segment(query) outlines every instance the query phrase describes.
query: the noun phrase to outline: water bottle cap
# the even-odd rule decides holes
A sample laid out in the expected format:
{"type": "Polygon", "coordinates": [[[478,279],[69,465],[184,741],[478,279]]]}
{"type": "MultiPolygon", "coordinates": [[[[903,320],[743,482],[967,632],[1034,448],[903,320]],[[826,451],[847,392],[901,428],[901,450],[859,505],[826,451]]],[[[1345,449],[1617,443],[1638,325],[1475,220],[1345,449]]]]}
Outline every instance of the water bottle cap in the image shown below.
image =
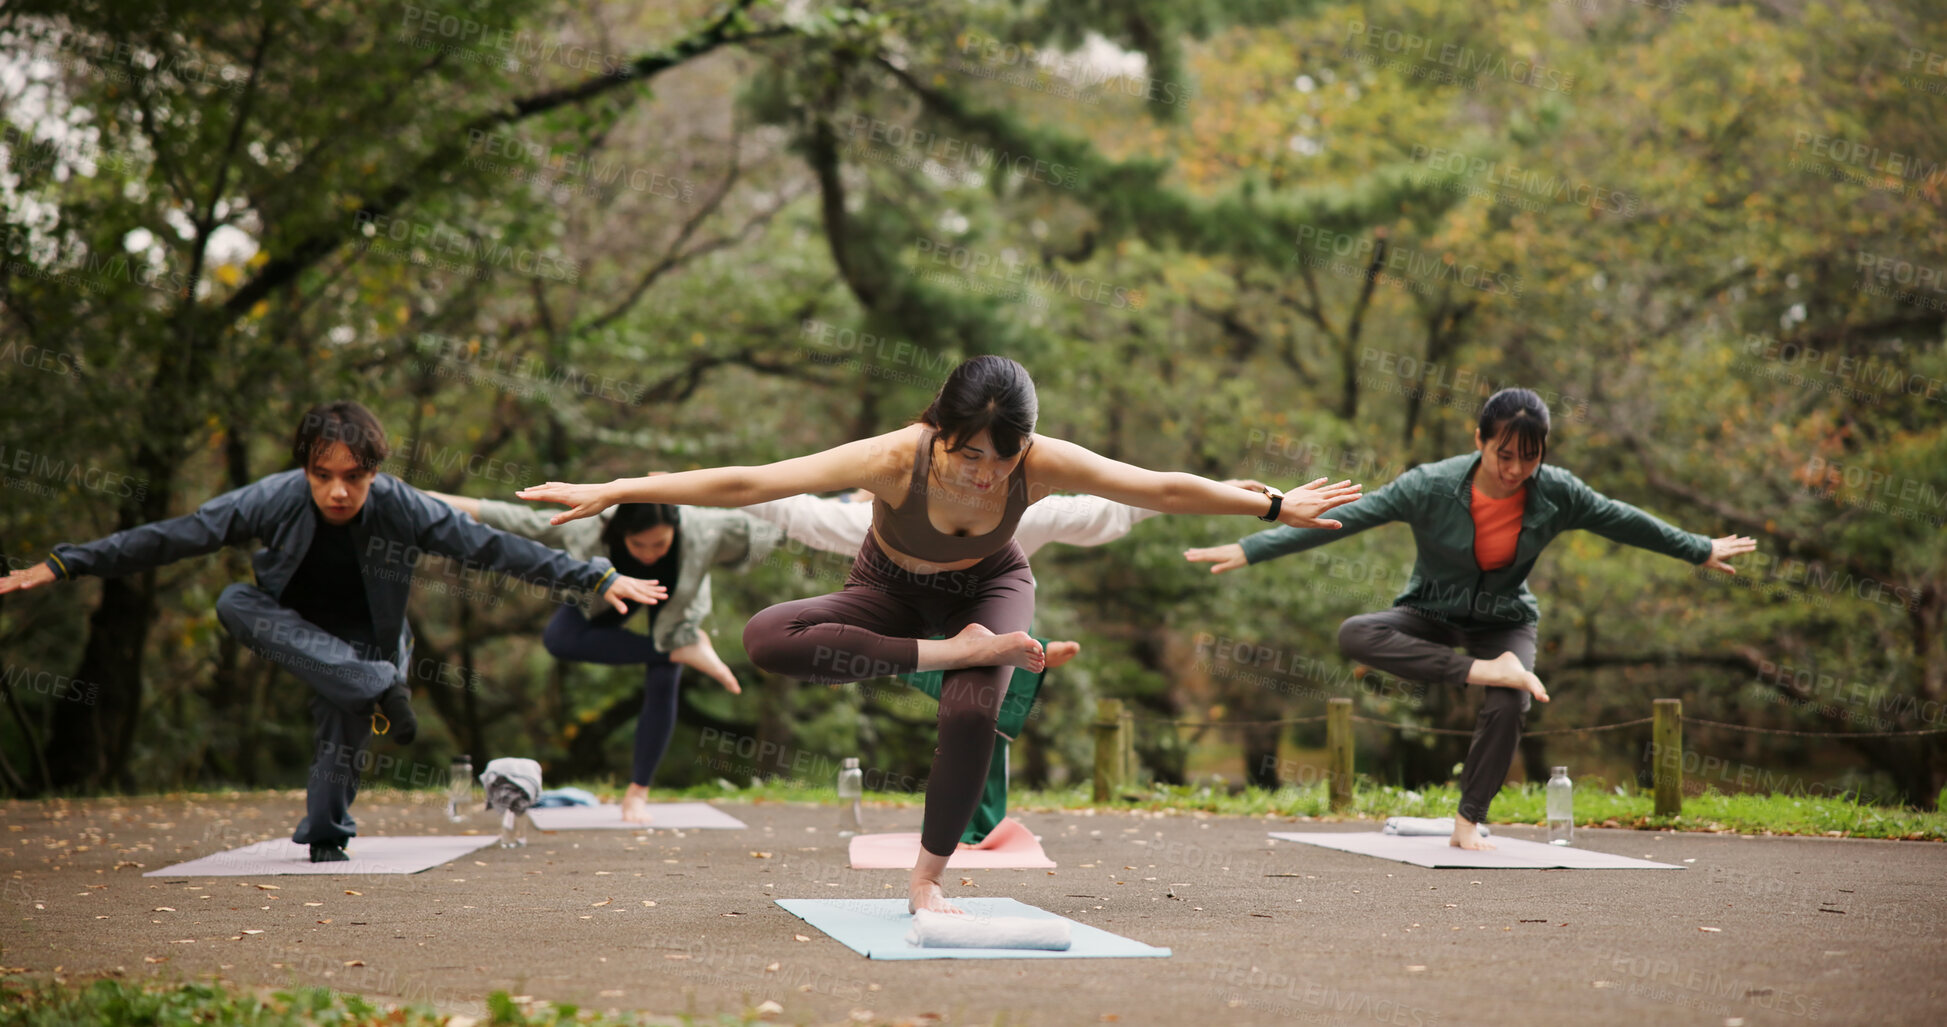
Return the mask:
{"type": "Polygon", "coordinates": [[[847,757],[842,760],[842,769],[858,769],[860,765],[857,757],[847,757]]]}
{"type": "Polygon", "coordinates": [[[1567,772],[1568,768],[1565,766],[1556,766],[1552,768],[1552,774],[1555,776],[1567,776],[1567,772]]]}

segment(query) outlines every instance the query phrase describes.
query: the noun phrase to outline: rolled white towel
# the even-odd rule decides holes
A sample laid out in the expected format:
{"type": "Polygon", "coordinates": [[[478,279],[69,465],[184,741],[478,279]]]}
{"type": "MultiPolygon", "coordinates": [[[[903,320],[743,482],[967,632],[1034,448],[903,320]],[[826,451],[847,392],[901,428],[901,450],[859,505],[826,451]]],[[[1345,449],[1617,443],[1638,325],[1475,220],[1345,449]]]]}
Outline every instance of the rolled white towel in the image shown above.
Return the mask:
{"type": "Polygon", "coordinates": [[[942,913],[921,909],[913,915],[913,926],[906,937],[908,944],[921,947],[1067,950],[1071,943],[1069,922],[1056,918],[1002,917],[942,913]]]}
{"type": "MultiPolygon", "coordinates": [[[[1444,836],[1451,835],[1455,826],[1454,818],[1425,818],[1396,816],[1387,818],[1382,833],[1389,835],[1410,836],[1444,836]]],[[[1491,833],[1488,825],[1484,824],[1477,825],[1478,834],[1482,837],[1488,837],[1491,833]]]]}

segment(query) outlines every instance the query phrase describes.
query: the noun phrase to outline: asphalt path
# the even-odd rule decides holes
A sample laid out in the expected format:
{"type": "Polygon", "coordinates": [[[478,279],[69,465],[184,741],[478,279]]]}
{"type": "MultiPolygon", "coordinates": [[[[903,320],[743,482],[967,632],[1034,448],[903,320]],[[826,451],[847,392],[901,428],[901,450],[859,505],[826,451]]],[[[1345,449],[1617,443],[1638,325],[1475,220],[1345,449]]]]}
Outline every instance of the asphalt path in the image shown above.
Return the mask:
{"type": "MultiPolygon", "coordinates": [[[[244,988],[327,987],[478,1018],[492,990],[589,1008],[703,1016],[779,1007],[769,1017],[783,1023],[1496,1025],[1533,1024],[1939,1024],[1947,1022],[1947,844],[1582,829],[1578,846],[1683,865],[1684,871],[1431,869],[1269,839],[1269,831],[1376,831],[1377,824],[1168,813],[1070,811],[1021,813],[1059,869],[953,872],[949,895],[1007,896],[1174,952],[1168,959],[868,961],[777,907],[773,898],[904,896],[905,871],[851,871],[829,807],[721,802],[748,830],[538,833],[526,849],[489,848],[413,876],[142,877],[144,871],[288,833],[301,808],[301,792],[6,803],[0,813],[0,967],[30,977],[219,980],[244,988]]],[[[379,792],[362,795],[356,807],[362,835],[493,832],[489,816],[455,826],[426,793],[379,792]]],[[[918,831],[918,808],[869,808],[868,830],[918,831]]],[[[1504,837],[1539,837],[1532,826],[1496,825],[1504,837]]]]}

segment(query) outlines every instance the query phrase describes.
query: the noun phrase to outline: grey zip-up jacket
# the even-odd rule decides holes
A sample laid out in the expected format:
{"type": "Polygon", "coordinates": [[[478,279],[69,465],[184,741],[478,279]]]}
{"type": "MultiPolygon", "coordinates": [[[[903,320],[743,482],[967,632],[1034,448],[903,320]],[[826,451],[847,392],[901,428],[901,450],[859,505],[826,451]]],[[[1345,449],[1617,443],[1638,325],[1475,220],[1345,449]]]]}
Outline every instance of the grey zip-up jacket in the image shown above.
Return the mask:
{"type": "MultiPolygon", "coordinates": [[[[502,585],[496,574],[536,585],[602,594],[616,573],[607,558],[579,560],[522,537],[487,527],[388,474],[375,474],[365,506],[350,525],[375,633],[402,671],[407,670],[413,641],[405,614],[416,562],[423,552],[459,560],[459,576],[465,587],[487,589],[502,585]]],[[[58,545],[45,563],[63,580],[85,575],[118,577],[258,539],[265,545],[251,556],[258,586],[279,600],[307,553],[316,531],[313,503],[304,470],[292,468],[213,498],[190,514],[128,529],[90,543],[58,545]]]]}
{"type": "MultiPolygon", "coordinates": [[[[782,530],[762,520],[736,510],[679,505],[677,583],[661,605],[668,611],[655,618],[651,638],[656,650],[665,653],[696,642],[702,621],[711,610],[710,569],[717,565],[741,572],[764,560],[784,536],[782,530]]],[[[554,525],[548,522],[555,509],[493,500],[479,500],[479,520],[488,526],[530,538],[583,559],[607,558],[601,535],[617,509],[613,505],[596,516],[554,525]]]]}

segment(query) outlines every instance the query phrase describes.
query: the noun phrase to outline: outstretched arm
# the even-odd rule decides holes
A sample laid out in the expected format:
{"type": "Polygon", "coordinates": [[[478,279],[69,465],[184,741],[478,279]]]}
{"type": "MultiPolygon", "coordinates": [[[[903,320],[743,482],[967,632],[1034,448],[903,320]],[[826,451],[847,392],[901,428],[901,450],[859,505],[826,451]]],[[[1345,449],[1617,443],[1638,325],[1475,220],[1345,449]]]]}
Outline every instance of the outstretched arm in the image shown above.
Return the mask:
{"type": "Polygon", "coordinates": [[[515,534],[496,529],[464,516],[457,510],[412,489],[402,489],[405,501],[410,504],[417,544],[425,550],[476,565],[495,569],[525,581],[561,585],[594,592],[619,611],[627,613],[626,599],[652,605],[667,597],[667,589],[655,582],[645,582],[618,574],[605,558],[584,561],[515,534]]]}
{"type": "Polygon", "coordinates": [[[119,577],[246,542],[258,536],[258,513],[268,498],[268,487],[261,481],[210,499],[191,514],[128,529],[89,543],[57,545],[44,563],[0,577],[0,594],[82,576],[119,577]]]}
{"type": "Polygon", "coordinates": [[[897,476],[898,456],[916,445],[917,429],[910,427],[870,439],[855,441],[815,454],[762,465],[713,468],[616,480],[602,485],[552,483],[520,490],[516,495],[527,500],[558,503],[571,508],[553,516],[554,525],[589,516],[618,503],[633,502],[703,506],[742,507],[799,494],[860,488],[883,489],[897,476]]]}
{"type": "MultiPolygon", "coordinates": [[[[1176,514],[1245,514],[1260,517],[1268,512],[1272,503],[1261,493],[1181,472],[1157,472],[1100,456],[1081,446],[1059,439],[1036,436],[1030,453],[1032,486],[1044,493],[1051,490],[1088,493],[1135,506],[1176,514]]],[[[1343,482],[1328,486],[1322,478],[1285,494],[1278,522],[1295,527],[1339,528],[1339,521],[1320,518],[1329,510],[1359,500],[1361,486],[1343,482]]]]}
{"type": "Polygon", "coordinates": [[[1718,570],[1730,570],[1725,558],[1755,549],[1755,541],[1734,536],[1713,540],[1703,535],[1681,530],[1630,504],[1609,498],[1594,490],[1571,473],[1567,475],[1569,486],[1569,528],[1588,530],[1616,542],[1650,550],[1694,564],[1709,565],[1718,570]]]}
{"type": "MultiPolygon", "coordinates": [[[[817,550],[849,556],[857,554],[870,529],[873,505],[871,499],[855,500],[798,495],[744,508],[743,512],[766,521],[780,529],[789,538],[817,550]]],[[[1029,508],[1017,530],[1017,540],[1026,529],[1029,516],[1046,504],[1038,504],[1029,508]]]]}
{"type": "Polygon", "coordinates": [[[1354,503],[1340,508],[1335,514],[1342,526],[1337,530],[1322,530],[1281,525],[1249,535],[1237,543],[1185,550],[1184,556],[1189,562],[1212,563],[1211,573],[1218,574],[1325,544],[1410,515],[1411,496],[1417,491],[1418,470],[1414,469],[1354,503]]]}

